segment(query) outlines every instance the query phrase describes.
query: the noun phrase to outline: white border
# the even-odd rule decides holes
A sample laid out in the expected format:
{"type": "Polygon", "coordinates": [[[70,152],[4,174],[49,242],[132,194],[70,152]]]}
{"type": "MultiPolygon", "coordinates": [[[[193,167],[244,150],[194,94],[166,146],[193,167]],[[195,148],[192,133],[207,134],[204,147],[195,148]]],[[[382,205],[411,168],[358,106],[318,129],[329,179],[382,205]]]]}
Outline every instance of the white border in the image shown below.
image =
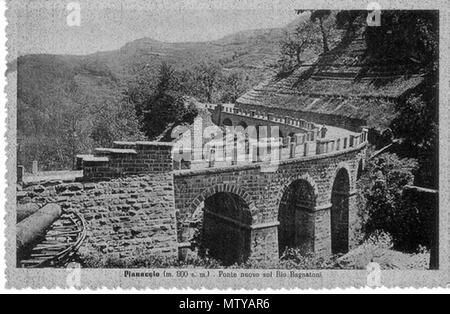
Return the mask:
{"type": "MultiPolygon", "coordinates": [[[[445,11],[441,10],[441,17],[446,16],[446,24],[441,24],[441,98],[441,105],[449,104],[448,89],[449,85],[448,68],[448,51],[450,47],[448,33],[450,29],[449,18],[448,2],[444,0],[436,1],[429,1],[425,0],[417,1],[396,0],[395,4],[388,0],[379,1],[383,9],[396,8],[410,9],[447,8],[445,11]],[[442,51],[447,52],[442,55],[442,51]]],[[[389,293],[428,293],[429,289],[384,289],[360,289],[351,288],[344,291],[337,289],[324,291],[286,290],[273,290],[269,289],[264,291],[250,290],[208,290],[204,289],[194,290],[161,289],[151,291],[155,293],[228,293],[272,293],[276,294],[287,293],[303,293],[307,294],[314,293],[385,293],[389,290],[389,293]]],[[[441,147],[441,173],[446,173],[441,178],[441,191],[450,191],[449,187],[450,181],[447,175],[449,169],[449,139],[447,135],[449,128],[449,112],[441,107],[440,113],[441,147]]],[[[331,3],[316,1],[269,1],[270,5],[282,4],[291,6],[295,8],[319,8],[342,9],[359,8],[364,9],[369,1],[350,1],[336,0],[331,3]]],[[[13,290],[4,290],[5,282],[4,272],[5,274],[4,224],[0,223],[0,274],[0,280],[1,292],[11,293],[13,290]]],[[[0,58],[6,61],[6,51],[5,47],[6,41],[5,30],[6,26],[5,13],[6,5],[4,1],[0,1],[0,13],[2,17],[0,21],[0,33],[1,41],[0,58]]],[[[7,187],[5,178],[6,172],[6,167],[0,167],[0,189],[3,194],[0,198],[0,207],[4,213],[6,198],[4,192],[7,187]]],[[[6,98],[4,90],[6,84],[4,75],[2,75],[1,82],[1,119],[6,122],[6,98]]],[[[0,161],[1,165],[6,165],[6,144],[5,137],[0,138],[0,161]]],[[[448,210],[447,204],[450,204],[449,194],[441,194],[440,201],[440,207],[442,211],[448,210]]],[[[80,291],[72,289],[53,289],[50,293],[71,293],[80,291]]],[[[17,291],[21,293],[44,293],[50,291],[45,289],[36,291],[31,289],[17,291]]],[[[144,291],[118,289],[117,292],[126,293],[147,293],[144,291]]],[[[444,230],[445,236],[441,239],[448,248],[448,230],[444,230]]],[[[254,0],[237,1],[243,5],[255,4],[254,0]]],[[[0,133],[5,134],[6,130],[6,124],[0,122],[0,133]]],[[[0,72],[5,73],[6,69],[5,62],[0,62],[0,72]]],[[[432,293],[449,293],[444,289],[434,289],[432,293]]],[[[104,288],[95,291],[94,293],[102,293],[111,291],[104,288]]],[[[448,220],[448,212],[442,212],[441,218],[448,220]]],[[[259,6],[267,5],[267,0],[257,2],[259,6]]],[[[225,3],[212,0],[213,3],[225,3]]],[[[198,3],[205,3],[205,1],[194,1],[198,3]]],[[[442,258],[448,260],[448,256],[442,256],[442,258]]],[[[88,289],[81,293],[90,293],[88,289]]],[[[446,223],[440,225],[448,227],[446,223]]],[[[231,5],[227,2],[226,6],[231,5]]]]}

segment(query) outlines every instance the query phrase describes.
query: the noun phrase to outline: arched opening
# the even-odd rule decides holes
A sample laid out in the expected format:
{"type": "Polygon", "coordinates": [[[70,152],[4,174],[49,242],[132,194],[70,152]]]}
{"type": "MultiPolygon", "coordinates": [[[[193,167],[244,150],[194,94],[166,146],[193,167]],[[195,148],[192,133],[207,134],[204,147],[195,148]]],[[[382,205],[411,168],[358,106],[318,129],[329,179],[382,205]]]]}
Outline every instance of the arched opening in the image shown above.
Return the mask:
{"type": "Polygon", "coordinates": [[[223,125],[226,126],[233,126],[233,124],[231,120],[232,119],[227,118],[223,120],[223,125]]]}
{"type": "Polygon", "coordinates": [[[213,195],[205,200],[203,214],[203,234],[201,244],[200,252],[219,261],[225,266],[229,266],[246,262],[250,254],[250,227],[252,220],[248,204],[239,196],[235,194],[227,192],[221,192],[213,195]]]}
{"type": "Polygon", "coordinates": [[[298,248],[305,252],[314,251],[314,209],[316,206],[316,196],[313,188],[310,183],[305,180],[297,180],[290,185],[284,193],[280,203],[279,214],[278,218],[280,223],[278,232],[279,252],[281,257],[287,249],[294,248],[298,248]]]}
{"type": "Polygon", "coordinates": [[[244,130],[247,129],[248,126],[246,122],[242,121],[237,125],[243,128],[244,130]]]}
{"type": "Polygon", "coordinates": [[[346,169],[340,169],[334,181],[331,200],[332,204],[331,213],[332,253],[334,254],[347,253],[349,249],[349,205],[350,183],[350,179],[349,174],[346,169]]]}
{"type": "Polygon", "coordinates": [[[248,125],[243,121],[241,121],[237,126],[235,130],[235,133],[241,136],[244,136],[243,138],[245,138],[245,136],[249,132],[248,127],[248,125]]]}

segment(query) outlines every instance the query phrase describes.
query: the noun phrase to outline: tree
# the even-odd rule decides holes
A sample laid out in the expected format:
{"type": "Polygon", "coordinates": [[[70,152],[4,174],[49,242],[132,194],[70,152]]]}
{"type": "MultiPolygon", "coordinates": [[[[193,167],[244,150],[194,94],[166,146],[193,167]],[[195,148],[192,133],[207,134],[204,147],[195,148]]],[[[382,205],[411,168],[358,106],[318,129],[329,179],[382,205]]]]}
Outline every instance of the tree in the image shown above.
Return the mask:
{"type": "Polygon", "coordinates": [[[213,96],[222,74],[222,67],[218,64],[214,63],[202,62],[195,68],[196,78],[200,92],[206,99],[206,101],[210,103],[213,102],[213,96]]]}
{"type": "MultiPolygon", "coordinates": [[[[141,129],[148,138],[154,139],[163,133],[169,126],[185,122],[192,123],[197,113],[196,108],[190,106],[186,106],[183,91],[184,87],[180,85],[179,74],[172,66],[166,63],[162,63],[159,69],[157,78],[154,87],[146,87],[145,92],[136,90],[136,86],[142,86],[141,81],[139,78],[137,84],[133,84],[125,94],[125,99],[136,105],[136,110],[141,122],[141,129]]],[[[144,73],[141,77],[148,77],[144,73]]]]}
{"type": "Polygon", "coordinates": [[[329,10],[316,10],[314,11],[313,11],[310,18],[312,22],[316,23],[316,21],[319,25],[322,36],[323,50],[324,54],[330,50],[329,47],[328,40],[330,28],[325,27],[325,20],[331,15],[331,11],[329,10]]]}
{"type": "Polygon", "coordinates": [[[234,103],[245,91],[244,81],[241,73],[237,72],[233,72],[223,76],[221,85],[222,93],[221,97],[221,101],[224,102],[234,103]]]}
{"type": "Polygon", "coordinates": [[[371,29],[367,31],[366,38],[368,49],[368,58],[410,64],[416,64],[424,77],[423,83],[412,92],[401,99],[397,104],[396,109],[398,113],[397,118],[392,121],[391,128],[396,138],[403,140],[404,151],[408,152],[408,156],[419,159],[420,165],[415,184],[432,188],[438,188],[438,125],[439,57],[439,15],[432,11],[419,11],[414,13],[407,11],[388,11],[382,13],[382,28],[377,32],[371,29]]]}
{"type": "Polygon", "coordinates": [[[134,108],[133,104],[128,102],[122,101],[112,106],[108,106],[109,109],[101,112],[101,114],[97,114],[94,116],[93,127],[90,136],[97,146],[108,147],[113,144],[113,142],[118,140],[127,141],[145,140],[145,136],[140,130],[140,124],[134,108]]]}
{"type": "Polygon", "coordinates": [[[379,61],[381,60],[414,61],[426,67],[436,62],[439,50],[438,48],[439,36],[438,30],[439,22],[438,15],[432,11],[419,11],[415,12],[407,11],[383,11],[381,15],[381,27],[367,27],[365,35],[366,39],[368,56],[379,61]]]}
{"type": "Polygon", "coordinates": [[[315,38],[313,29],[313,25],[307,22],[302,24],[298,25],[292,33],[288,32],[285,33],[285,38],[280,42],[281,53],[291,65],[294,60],[298,64],[302,64],[302,56],[305,51],[309,48],[313,47],[315,42],[315,38]]]}
{"type": "Polygon", "coordinates": [[[406,186],[412,184],[414,180],[414,173],[418,165],[416,160],[412,159],[400,159],[396,154],[384,154],[368,162],[366,174],[363,179],[363,193],[366,200],[366,209],[359,209],[365,211],[360,216],[365,217],[364,230],[367,238],[378,231],[388,232],[393,238],[396,249],[416,249],[413,244],[408,242],[408,234],[414,233],[414,228],[415,224],[409,224],[414,218],[415,214],[410,212],[410,210],[403,202],[403,191],[406,186]]]}
{"type": "Polygon", "coordinates": [[[362,27],[364,23],[367,23],[367,18],[368,12],[359,10],[345,10],[337,12],[336,17],[336,28],[339,29],[347,30],[348,33],[353,34],[357,28],[362,27]]]}
{"type": "Polygon", "coordinates": [[[156,95],[161,94],[163,94],[168,91],[172,91],[176,90],[177,85],[177,81],[176,72],[174,68],[167,63],[163,61],[159,69],[158,76],[158,80],[155,93],[156,95]]]}
{"type": "Polygon", "coordinates": [[[86,140],[89,140],[89,136],[92,118],[90,104],[90,97],[86,96],[76,83],[72,82],[66,86],[66,93],[72,95],[72,98],[68,100],[66,107],[62,114],[60,121],[62,121],[62,126],[61,133],[65,144],[68,148],[66,155],[70,161],[70,165],[73,169],[76,163],[76,155],[80,153],[85,148],[90,147],[86,140]]]}

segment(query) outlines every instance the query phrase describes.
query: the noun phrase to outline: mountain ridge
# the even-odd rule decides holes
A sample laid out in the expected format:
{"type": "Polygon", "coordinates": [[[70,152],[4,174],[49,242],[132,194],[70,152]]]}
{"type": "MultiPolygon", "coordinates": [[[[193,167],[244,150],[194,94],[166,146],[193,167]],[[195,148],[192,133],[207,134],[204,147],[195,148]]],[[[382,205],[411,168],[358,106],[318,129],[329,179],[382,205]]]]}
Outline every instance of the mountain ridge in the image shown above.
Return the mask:
{"type": "MultiPolygon", "coordinates": [[[[272,75],[276,71],[279,54],[279,43],[284,32],[284,28],[248,30],[225,36],[217,40],[203,42],[167,43],[148,37],[132,41],[115,50],[97,52],[85,55],[55,54],[29,54],[18,57],[16,61],[8,66],[8,72],[17,71],[17,98],[18,140],[21,151],[18,151],[18,162],[29,168],[30,161],[37,160],[48,170],[64,168],[71,164],[70,158],[54,157],[74,155],[68,151],[87,152],[100,143],[90,140],[91,134],[85,134],[84,130],[97,123],[98,116],[114,113],[115,117],[121,115],[123,94],[130,82],[134,80],[143,69],[156,78],[160,66],[164,61],[180,71],[190,70],[201,61],[221,64],[225,72],[237,72],[243,75],[246,91],[272,75]],[[72,134],[76,134],[79,141],[83,143],[74,148],[72,134]],[[55,153],[54,145],[65,146],[64,151],[55,153]]],[[[122,133],[113,131],[111,140],[124,139],[122,133]]]]}

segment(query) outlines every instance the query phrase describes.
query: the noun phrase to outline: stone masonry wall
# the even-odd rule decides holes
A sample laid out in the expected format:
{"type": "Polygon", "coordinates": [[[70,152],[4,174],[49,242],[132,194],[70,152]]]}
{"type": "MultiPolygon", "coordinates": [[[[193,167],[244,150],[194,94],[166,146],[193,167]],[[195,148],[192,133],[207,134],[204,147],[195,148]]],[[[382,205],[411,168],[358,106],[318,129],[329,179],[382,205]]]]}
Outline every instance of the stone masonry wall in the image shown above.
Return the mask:
{"type": "Polygon", "coordinates": [[[84,178],[87,180],[107,180],[113,178],[129,176],[147,173],[163,173],[173,171],[172,150],[173,145],[169,143],[141,142],[115,142],[115,148],[109,149],[100,149],[96,150],[96,158],[92,159],[83,160],[84,178]]]}
{"type": "Polygon", "coordinates": [[[61,205],[63,210],[79,212],[84,218],[87,225],[87,238],[81,249],[86,253],[91,253],[98,256],[102,254],[115,254],[119,257],[130,257],[138,250],[148,254],[160,254],[176,256],[177,252],[176,222],[174,201],[173,178],[171,174],[165,174],[145,175],[121,178],[103,182],[77,182],[63,183],[59,181],[53,181],[30,185],[23,188],[26,196],[19,201],[23,203],[34,202],[40,205],[51,203],[57,203],[61,205]]]}
{"type": "Polygon", "coordinates": [[[63,182],[59,180],[46,181],[33,183],[23,186],[18,201],[22,203],[34,202],[42,206],[49,203],[59,203],[64,211],[74,211],[83,215],[87,225],[87,238],[81,250],[97,256],[104,254],[112,254],[118,257],[133,257],[138,251],[146,255],[164,255],[177,256],[178,252],[173,174],[172,145],[163,143],[143,142],[132,143],[116,142],[113,149],[98,149],[95,156],[88,156],[82,162],[84,177],[76,181],[63,182]]]}
{"type": "Polygon", "coordinates": [[[357,132],[359,132],[364,125],[364,121],[357,119],[350,118],[342,116],[332,115],[323,113],[319,113],[299,111],[292,110],[272,107],[271,108],[246,104],[238,104],[238,107],[251,111],[254,110],[260,111],[264,110],[266,112],[270,114],[293,117],[304,120],[313,122],[320,125],[322,124],[344,128],[357,132]]]}
{"type": "Polygon", "coordinates": [[[247,124],[247,126],[253,126],[255,127],[260,126],[264,126],[268,127],[267,132],[270,133],[271,129],[270,127],[274,127],[275,126],[279,127],[279,130],[284,137],[288,137],[291,133],[294,134],[307,133],[307,130],[302,129],[292,126],[288,125],[284,123],[257,119],[245,116],[246,117],[242,117],[237,115],[226,113],[222,113],[221,120],[222,118],[221,125],[223,125],[223,121],[227,119],[232,120],[233,126],[237,126],[243,122],[247,124]]]}

